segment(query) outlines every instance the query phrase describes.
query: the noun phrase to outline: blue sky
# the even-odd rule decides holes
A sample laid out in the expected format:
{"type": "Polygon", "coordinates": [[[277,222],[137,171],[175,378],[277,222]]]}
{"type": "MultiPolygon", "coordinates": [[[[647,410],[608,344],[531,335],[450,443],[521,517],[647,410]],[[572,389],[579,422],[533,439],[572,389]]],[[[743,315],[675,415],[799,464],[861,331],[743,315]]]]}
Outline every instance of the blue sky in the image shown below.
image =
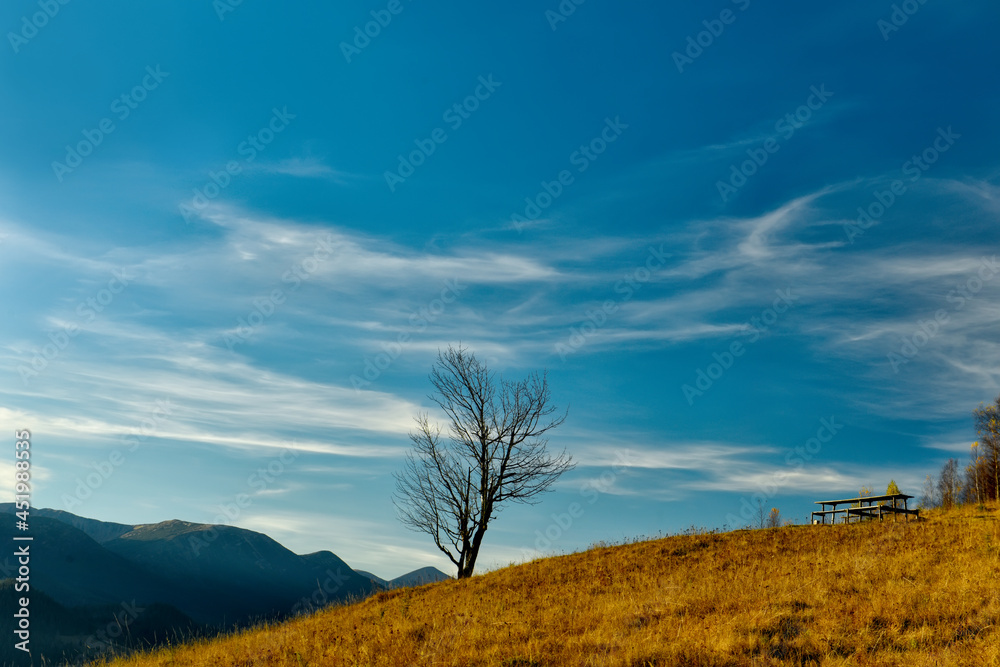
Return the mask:
{"type": "MultiPolygon", "coordinates": [[[[452,569],[426,538],[399,525],[390,497],[415,414],[431,410],[427,377],[438,349],[460,342],[512,378],[547,368],[555,399],[570,415],[550,440],[578,463],[538,505],[506,508],[487,535],[479,569],[606,540],[730,523],[758,499],[801,522],[817,500],[896,482],[911,495],[949,456],[968,457],[973,407],[999,394],[997,223],[1000,212],[1000,133],[996,122],[999,7],[993,1],[854,2],[778,7],[750,0],[685,3],[517,2],[473,7],[406,0],[314,7],[262,2],[93,3],[17,2],[2,8],[0,199],[0,266],[5,307],[0,326],[0,424],[33,430],[34,504],[120,522],[221,521],[267,533],[299,553],[329,548],[355,566],[389,578],[425,564],[452,569]]],[[[4,493],[12,492],[12,456],[0,465],[4,493]]]]}

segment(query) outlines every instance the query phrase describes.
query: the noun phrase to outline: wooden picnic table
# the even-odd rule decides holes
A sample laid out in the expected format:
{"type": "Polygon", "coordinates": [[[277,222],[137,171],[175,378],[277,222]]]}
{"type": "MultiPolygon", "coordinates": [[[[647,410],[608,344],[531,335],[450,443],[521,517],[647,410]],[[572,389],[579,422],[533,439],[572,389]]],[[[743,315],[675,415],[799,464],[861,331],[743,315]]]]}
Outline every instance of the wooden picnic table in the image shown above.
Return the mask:
{"type": "Polygon", "coordinates": [[[866,518],[877,518],[881,520],[887,515],[891,514],[895,516],[901,514],[908,520],[909,515],[915,515],[919,520],[919,509],[908,510],[907,503],[913,496],[901,493],[875,496],[870,496],[833,500],[815,501],[815,504],[821,504],[822,510],[812,512],[812,523],[817,523],[816,516],[820,517],[819,523],[825,524],[826,515],[831,515],[831,523],[835,523],[837,514],[844,514],[844,522],[849,522],[851,518],[855,517],[859,520],[866,518]],[[837,509],[837,505],[851,505],[847,508],[837,509]],[[902,508],[898,505],[902,500],[902,508]],[[828,511],[827,506],[832,507],[828,511]]]}

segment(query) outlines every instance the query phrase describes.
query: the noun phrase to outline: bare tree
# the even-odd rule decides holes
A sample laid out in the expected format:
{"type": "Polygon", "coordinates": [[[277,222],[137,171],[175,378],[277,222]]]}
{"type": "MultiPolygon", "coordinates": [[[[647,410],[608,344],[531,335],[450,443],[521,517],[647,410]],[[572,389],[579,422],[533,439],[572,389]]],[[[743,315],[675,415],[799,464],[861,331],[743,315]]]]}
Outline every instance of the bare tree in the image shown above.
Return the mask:
{"type": "Polygon", "coordinates": [[[982,451],[985,459],[983,463],[988,470],[989,481],[993,483],[986,487],[984,495],[995,500],[1000,499],[1000,396],[998,395],[993,404],[984,406],[981,404],[973,413],[976,429],[979,436],[979,447],[982,451]]]}
{"type": "Polygon", "coordinates": [[[756,509],[753,516],[754,522],[753,527],[759,529],[764,529],[767,525],[768,512],[762,500],[758,499],[756,509]]]}
{"type": "Polygon", "coordinates": [[[980,454],[979,442],[973,442],[970,450],[971,458],[970,464],[966,467],[966,486],[971,494],[972,490],[975,490],[975,501],[978,507],[983,507],[984,473],[988,460],[980,454]]]}
{"type": "Polygon", "coordinates": [[[941,506],[945,508],[950,508],[961,502],[962,487],[961,480],[958,471],[958,461],[953,458],[947,461],[942,468],[938,481],[938,490],[941,506]]]}
{"type": "Polygon", "coordinates": [[[415,448],[408,454],[404,469],[396,474],[396,492],[393,499],[402,522],[410,529],[429,534],[439,549],[457,566],[459,579],[472,576],[485,532],[506,501],[534,504],[537,495],[549,489],[559,476],[574,466],[565,450],[558,457],[549,455],[545,433],[565,422],[566,414],[556,416],[546,375],[533,374],[517,382],[498,377],[466,349],[450,347],[439,354],[429,379],[437,392],[429,397],[443,410],[449,422],[446,435],[423,414],[416,418],[417,430],[409,435],[415,448]]]}
{"type": "Polygon", "coordinates": [[[938,505],[935,481],[931,475],[927,475],[923,487],[921,496],[918,503],[918,507],[921,509],[930,509],[935,507],[938,505]]]}

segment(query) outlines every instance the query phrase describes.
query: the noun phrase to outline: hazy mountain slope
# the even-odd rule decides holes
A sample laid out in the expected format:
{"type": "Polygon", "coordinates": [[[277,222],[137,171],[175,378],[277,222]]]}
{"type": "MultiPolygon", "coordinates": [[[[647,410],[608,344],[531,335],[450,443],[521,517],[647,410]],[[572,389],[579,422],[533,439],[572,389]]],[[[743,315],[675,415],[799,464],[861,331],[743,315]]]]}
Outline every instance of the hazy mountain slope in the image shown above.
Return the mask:
{"type": "Polygon", "coordinates": [[[299,556],[304,560],[312,567],[324,570],[329,569],[335,572],[339,569],[353,570],[348,564],[333,553],[325,550],[299,556]]]}
{"type": "MultiPolygon", "coordinates": [[[[139,603],[163,602],[173,604],[182,597],[173,585],[154,573],[129,560],[106,549],[82,531],[58,520],[36,515],[33,511],[29,519],[30,530],[26,533],[33,537],[32,541],[22,543],[29,545],[30,584],[43,590],[59,603],[66,606],[117,604],[135,599],[139,603]]],[[[16,529],[12,521],[5,521],[0,531],[6,545],[16,544],[10,539],[15,535],[26,535],[16,529]]]]}
{"type": "MultiPolygon", "coordinates": [[[[189,637],[195,624],[174,607],[157,603],[150,605],[134,605],[129,602],[123,604],[68,608],[61,605],[36,586],[29,591],[16,591],[14,579],[0,580],[0,610],[18,610],[17,599],[27,595],[30,600],[30,647],[33,658],[41,664],[79,664],[80,659],[96,657],[109,648],[136,648],[149,647],[168,639],[189,637]]],[[[0,666],[29,664],[24,653],[14,647],[14,642],[5,641],[0,644],[0,666]]]]}
{"type": "Polygon", "coordinates": [[[0,580],[0,609],[4,615],[4,620],[0,627],[4,628],[4,637],[0,645],[0,664],[5,665],[31,664],[23,652],[15,648],[14,643],[18,641],[8,628],[13,626],[8,621],[11,615],[20,608],[16,601],[29,594],[30,646],[33,654],[45,653],[50,660],[67,652],[71,652],[82,642],[77,637],[85,636],[92,628],[81,615],[75,614],[36,587],[27,592],[14,590],[15,583],[13,579],[0,580]]]}
{"type": "Polygon", "coordinates": [[[369,572],[361,570],[355,570],[356,573],[369,580],[373,580],[380,586],[387,590],[395,588],[415,586],[419,586],[430,583],[451,579],[450,576],[433,567],[424,567],[405,574],[392,580],[385,580],[369,572]]]}
{"type": "MultiPolygon", "coordinates": [[[[398,585],[417,585],[447,577],[430,567],[399,577],[395,583],[354,572],[347,563],[328,550],[299,556],[264,534],[231,526],[215,526],[175,520],[134,526],[85,518],[60,510],[32,508],[29,521],[39,546],[38,583],[58,601],[69,606],[119,603],[133,598],[142,603],[158,601],[172,605],[200,623],[214,625],[233,625],[264,617],[271,618],[312,610],[335,601],[361,597],[398,585]]],[[[10,558],[0,562],[0,576],[12,570],[10,558]]],[[[2,503],[0,513],[14,512],[13,503],[2,503]]]]}
{"type": "Polygon", "coordinates": [[[355,573],[340,559],[328,551],[300,557],[264,534],[230,526],[213,526],[176,521],[137,526],[134,530],[106,543],[108,549],[130,560],[157,571],[167,578],[188,584],[202,592],[198,597],[202,612],[215,618],[219,622],[238,622],[251,617],[285,615],[298,611],[293,607],[303,599],[311,599],[318,590],[317,599],[324,603],[349,597],[361,597],[373,592],[370,582],[355,573]]]}
{"type": "Polygon", "coordinates": [[[67,511],[43,508],[39,509],[32,509],[32,515],[56,519],[74,527],[87,534],[98,543],[103,543],[132,530],[133,526],[82,517],[67,511]]]}
{"type": "Polygon", "coordinates": [[[392,588],[394,586],[390,582],[375,575],[369,572],[361,570],[353,570],[365,579],[373,581],[383,588],[388,589],[392,588]]]}
{"type": "Polygon", "coordinates": [[[393,588],[413,586],[421,586],[430,583],[452,579],[450,576],[433,567],[423,567],[391,580],[391,584],[393,588]]]}

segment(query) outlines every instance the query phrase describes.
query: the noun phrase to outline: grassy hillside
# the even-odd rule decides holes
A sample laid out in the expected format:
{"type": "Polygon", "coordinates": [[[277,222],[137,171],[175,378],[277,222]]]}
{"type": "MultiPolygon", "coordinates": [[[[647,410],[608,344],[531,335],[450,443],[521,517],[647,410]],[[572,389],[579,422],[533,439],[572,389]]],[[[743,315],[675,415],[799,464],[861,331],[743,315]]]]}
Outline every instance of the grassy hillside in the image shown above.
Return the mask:
{"type": "Polygon", "coordinates": [[[672,537],[535,561],[464,580],[378,594],[358,604],[224,638],[176,647],[115,662],[118,666],[189,665],[554,665],[1000,665],[1000,518],[995,507],[980,512],[969,508],[946,513],[932,512],[924,522],[811,526],[672,537]]]}

